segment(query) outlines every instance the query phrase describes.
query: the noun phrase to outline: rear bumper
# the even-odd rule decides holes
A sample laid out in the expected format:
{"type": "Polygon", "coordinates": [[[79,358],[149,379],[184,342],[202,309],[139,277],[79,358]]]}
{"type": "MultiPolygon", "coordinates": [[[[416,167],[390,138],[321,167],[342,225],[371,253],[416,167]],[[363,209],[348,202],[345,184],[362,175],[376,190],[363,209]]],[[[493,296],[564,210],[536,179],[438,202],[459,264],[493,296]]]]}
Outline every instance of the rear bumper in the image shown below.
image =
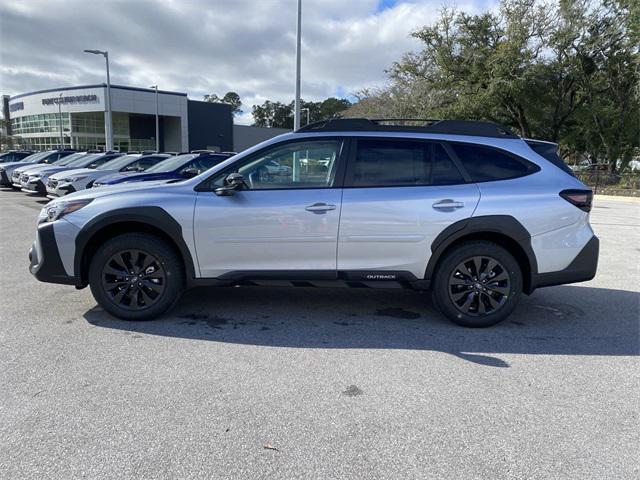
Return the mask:
{"type": "Polygon", "coordinates": [[[569,265],[568,267],[560,271],[537,274],[532,277],[532,291],[536,288],[558,285],[582,282],[590,280],[594,278],[597,270],[599,251],[599,239],[595,236],[593,236],[569,265]]]}
{"type": "Polygon", "coordinates": [[[53,224],[45,224],[38,227],[36,240],[29,251],[30,271],[37,279],[43,282],[73,285],[81,285],[76,277],[68,275],[65,270],[60,256],[55,237],[53,224]]]}

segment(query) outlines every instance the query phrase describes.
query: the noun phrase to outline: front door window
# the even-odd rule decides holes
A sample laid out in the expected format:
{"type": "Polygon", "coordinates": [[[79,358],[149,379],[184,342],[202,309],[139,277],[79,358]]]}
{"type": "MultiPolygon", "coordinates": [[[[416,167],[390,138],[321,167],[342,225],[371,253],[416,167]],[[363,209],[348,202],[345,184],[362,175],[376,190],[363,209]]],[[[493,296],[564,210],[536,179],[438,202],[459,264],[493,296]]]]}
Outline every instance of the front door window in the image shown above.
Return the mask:
{"type": "MultiPolygon", "coordinates": [[[[331,188],[335,181],[336,166],[341,146],[341,142],[334,140],[292,142],[264,151],[241,162],[240,166],[234,166],[233,170],[241,174],[250,190],[289,189],[312,188],[331,188]]],[[[231,172],[227,171],[222,175],[216,177],[213,182],[213,188],[222,186],[224,177],[231,172]]]]}

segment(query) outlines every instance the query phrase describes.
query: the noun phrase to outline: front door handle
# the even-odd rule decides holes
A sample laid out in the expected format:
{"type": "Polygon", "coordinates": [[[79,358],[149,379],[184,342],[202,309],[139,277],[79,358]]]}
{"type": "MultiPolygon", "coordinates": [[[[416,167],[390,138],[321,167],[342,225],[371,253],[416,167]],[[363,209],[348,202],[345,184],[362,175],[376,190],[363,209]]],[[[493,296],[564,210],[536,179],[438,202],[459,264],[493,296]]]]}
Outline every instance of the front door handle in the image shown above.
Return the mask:
{"type": "Polygon", "coordinates": [[[317,214],[321,214],[331,210],[335,210],[336,206],[332,204],[320,203],[316,203],[314,204],[306,207],[305,210],[317,214]]]}
{"type": "Polygon", "coordinates": [[[432,205],[433,208],[438,209],[454,209],[463,208],[464,206],[464,202],[460,202],[449,199],[445,199],[437,202],[432,205]]]}

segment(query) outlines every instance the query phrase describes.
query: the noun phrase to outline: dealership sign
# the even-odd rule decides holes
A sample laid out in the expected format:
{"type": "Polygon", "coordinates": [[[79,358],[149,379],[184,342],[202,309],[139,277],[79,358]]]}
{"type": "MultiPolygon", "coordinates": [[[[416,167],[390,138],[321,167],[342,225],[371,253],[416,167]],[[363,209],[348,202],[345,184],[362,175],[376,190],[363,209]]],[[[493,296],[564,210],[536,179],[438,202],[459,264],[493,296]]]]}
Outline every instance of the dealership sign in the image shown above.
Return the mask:
{"type": "Polygon", "coordinates": [[[42,105],[52,105],[61,103],[64,104],[83,104],[98,103],[99,101],[98,96],[94,94],[89,95],[62,96],[47,98],[42,99],[42,105]]]}
{"type": "Polygon", "coordinates": [[[10,112],[14,112],[16,111],[23,110],[24,108],[24,103],[22,102],[15,102],[17,103],[10,104],[9,107],[10,112]]]}

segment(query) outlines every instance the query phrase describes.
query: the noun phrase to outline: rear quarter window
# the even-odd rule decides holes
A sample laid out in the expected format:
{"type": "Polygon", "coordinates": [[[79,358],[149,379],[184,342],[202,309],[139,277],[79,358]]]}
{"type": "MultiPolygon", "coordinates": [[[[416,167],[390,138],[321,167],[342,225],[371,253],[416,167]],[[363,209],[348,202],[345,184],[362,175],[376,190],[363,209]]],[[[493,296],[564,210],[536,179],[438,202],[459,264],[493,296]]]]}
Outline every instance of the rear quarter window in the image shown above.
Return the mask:
{"type": "Polygon", "coordinates": [[[543,142],[530,140],[526,142],[531,149],[538,154],[554,165],[570,175],[575,176],[574,172],[569,168],[558,154],[557,151],[557,145],[552,143],[543,142]]]}
{"type": "Polygon", "coordinates": [[[473,182],[481,182],[510,179],[525,176],[540,170],[538,166],[530,162],[498,149],[484,146],[469,144],[457,144],[451,143],[450,145],[464,168],[473,182]]]}

